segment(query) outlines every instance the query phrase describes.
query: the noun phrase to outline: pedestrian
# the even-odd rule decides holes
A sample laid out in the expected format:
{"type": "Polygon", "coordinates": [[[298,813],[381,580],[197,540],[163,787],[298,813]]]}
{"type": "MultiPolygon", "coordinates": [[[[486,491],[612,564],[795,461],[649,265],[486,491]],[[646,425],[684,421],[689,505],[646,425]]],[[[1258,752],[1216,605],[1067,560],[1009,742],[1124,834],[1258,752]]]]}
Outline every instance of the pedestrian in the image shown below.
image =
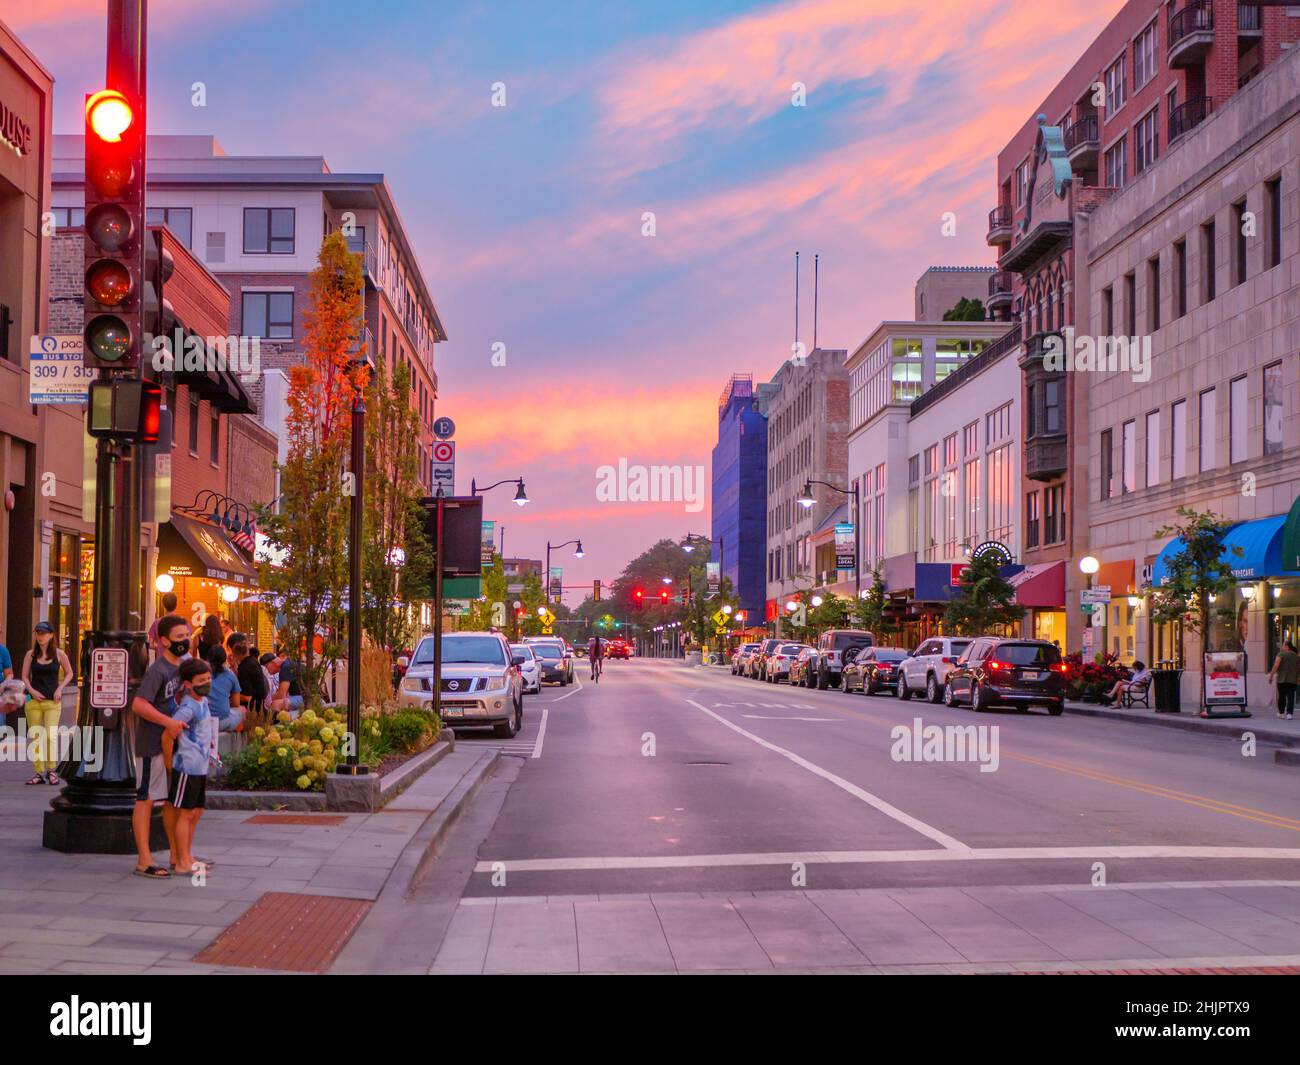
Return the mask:
{"type": "Polygon", "coordinates": [[[177,706],[172,719],[180,727],[176,739],[168,806],[174,813],[175,853],[172,867],[175,872],[205,872],[210,861],[194,857],[193,846],[197,825],[205,806],[206,786],[210,754],[212,720],[208,703],[213,679],[209,664],[200,658],[192,658],[180,664],[178,674],[177,706]]]}
{"type": "Polygon", "coordinates": [[[304,708],[304,693],[301,681],[301,666],[295,659],[282,655],[278,660],[278,667],[274,675],[277,683],[274,702],[278,703],[280,709],[286,709],[295,716],[304,708]]]}
{"type": "Polygon", "coordinates": [[[1277,682],[1277,711],[1279,718],[1293,720],[1297,701],[1297,690],[1300,685],[1300,656],[1293,641],[1285,640],[1268,675],[1269,682],[1277,682]]]}
{"type": "Polygon", "coordinates": [[[218,646],[209,650],[207,660],[211,674],[211,690],[208,696],[208,710],[217,727],[214,731],[214,748],[216,732],[235,732],[243,720],[244,714],[241,708],[241,689],[236,672],[227,665],[228,657],[224,647],[218,646]]]}
{"type": "Polygon", "coordinates": [[[278,682],[276,676],[278,672],[280,662],[278,654],[272,652],[268,652],[261,655],[259,660],[266,687],[265,708],[272,713],[283,707],[276,705],[278,682]]]}
{"type": "Polygon", "coordinates": [[[0,642],[0,727],[7,727],[9,714],[21,708],[26,700],[26,687],[21,681],[14,678],[12,658],[6,646],[0,642]]]}
{"type": "Polygon", "coordinates": [[[251,713],[260,713],[264,707],[268,688],[263,670],[260,665],[257,647],[249,647],[248,638],[245,634],[237,633],[230,638],[230,662],[235,671],[240,691],[240,697],[245,716],[251,713]]]}
{"type": "Polygon", "coordinates": [[[163,612],[151,625],[148,631],[147,642],[155,657],[162,656],[162,645],[158,633],[160,617],[174,614],[176,610],[178,601],[174,592],[168,592],[162,595],[161,603],[163,612]]]}
{"type": "Polygon", "coordinates": [[[1127,681],[1118,681],[1102,698],[1103,703],[1111,705],[1120,699],[1123,693],[1137,687],[1145,687],[1150,684],[1151,674],[1142,661],[1134,661],[1133,668],[1134,672],[1127,681]]]}
{"type": "Polygon", "coordinates": [[[58,745],[62,692],[75,675],[67,656],[59,647],[53,626],[46,620],[35,625],[33,646],[25,656],[22,669],[22,681],[30,697],[26,705],[27,726],[33,752],[35,775],[27,781],[28,785],[46,784],[57,785],[62,782],[55,771],[58,760],[58,745]]]}
{"type": "MultiPolygon", "coordinates": [[[[166,615],[158,621],[157,632],[162,653],[146,670],[132,704],[132,712],[135,718],[135,764],[136,798],[133,809],[132,826],[137,852],[135,875],[157,879],[170,878],[170,870],[155,865],[150,845],[150,831],[153,807],[156,802],[165,802],[169,795],[167,760],[164,749],[164,733],[174,741],[185,726],[174,718],[182,657],[190,653],[190,627],[180,615],[166,615]]],[[[164,807],[163,816],[173,867],[179,857],[175,833],[178,812],[169,805],[164,807]]]]}
{"type": "Polygon", "coordinates": [[[213,614],[208,614],[201,629],[195,636],[192,651],[194,656],[206,660],[209,651],[214,647],[224,646],[224,637],[219,615],[213,614]]]}

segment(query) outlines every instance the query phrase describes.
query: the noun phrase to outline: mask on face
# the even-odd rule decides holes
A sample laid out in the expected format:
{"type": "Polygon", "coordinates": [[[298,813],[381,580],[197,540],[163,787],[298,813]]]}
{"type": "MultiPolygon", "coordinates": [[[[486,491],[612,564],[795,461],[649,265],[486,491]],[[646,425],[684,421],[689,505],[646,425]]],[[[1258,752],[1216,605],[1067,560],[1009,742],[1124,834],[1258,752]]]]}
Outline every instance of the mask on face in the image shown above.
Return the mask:
{"type": "Polygon", "coordinates": [[[187,653],[189,649],[189,645],[187,641],[179,641],[173,640],[169,642],[168,647],[172,654],[179,657],[187,653]]]}
{"type": "Polygon", "coordinates": [[[208,695],[211,689],[211,683],[206,683],[204,684],[197,684],[192,686],[192,690],[197,696],[204,697],[208,695]]]}

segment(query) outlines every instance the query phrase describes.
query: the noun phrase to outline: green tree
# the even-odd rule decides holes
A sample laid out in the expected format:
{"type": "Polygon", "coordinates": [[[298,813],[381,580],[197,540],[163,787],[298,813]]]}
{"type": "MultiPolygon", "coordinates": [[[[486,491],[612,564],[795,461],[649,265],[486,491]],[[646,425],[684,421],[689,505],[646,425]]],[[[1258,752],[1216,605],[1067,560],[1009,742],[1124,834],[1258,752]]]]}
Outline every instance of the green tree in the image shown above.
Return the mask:
{"type": "Polygon", "coordinates": [[[962,297],[952,308],[944,312],[942,317],[944,321],[981,321],[985,319],[985,309],[982,301],[976,298],[970,298],[962,297]]]}
{"type": "Polygon", "coordinates": [[[886,612],[887,598],[884,580],[879,568],[873,568],[871,575],[871,583],[866,595],[858,599],[853,605],[853,624],[872,633],[878,645],[891,645],[895,637],[895,629],[886,612]]]}
{"type": "Polygon", "coordinates": [[[1023,608],[1015,603],[1015,588],[1001,575],[999,561],[991,552],[974,557],[964,572],[959,591],[949,602],[943,618],[944,631],[952,635],[988,635],[1001,628],[1016,625],[1023,618],[1023,608]]]}
{"type": "Polygon", "coordinates": [[[500,555],[494,553],[491,566],[483,568],[482,577],[482,597],[471,602],[470,614],[460,619],[459,629],[470,631],[485,631],[495,626],[499,615],[505,623],[497,627],[506,633],[512,633],[512,599],[508,594],[507,583],[500,555]],[[499,602],[501,609],[496,608],[499,602]]]}
{"type": "MultiPolygon", "coordinates": [[[[1179,521],[1160,529],[1156,534],[1161,538],[1178,537],[1183,546],[1167,560],[1167,582],[1150,590],[1150,615],[1154,623],[1163,624],[1181,621],[1185,632],[1189,630],[1201,636],[1204,650],[1209,650],[1211,627],[1215,621],[1230,625],[1235,619],[1236,582],[1231,570],[1230,558],[1225,558],[1224,536],[1232,526],[1214,512],[1201,513],[1190,507],[1178,507],[1179,521]]],[[[1235,546],[1227,550],[1228,557],[1243,555],[1242,548],[1235,546]]],[[[1202,656],[1200,670],[1203,691],[1204,683],[1204,660],[1202,656]]]]}
{"type": "Polygon", "coordinates": [[[286,459],[279,467],[282,488],[276,509],[262,508],[258,521],[278,564],[262,563],[259,574],[265,601],[283,618],[280,635],[292,653],[301,654],[304,690],[312,703],[319,702],[321,668],[341,651],[347,571],[348,511],[355,484],[345,467],[350,445],[350,409],[355,387],[365,388],[367,371],[356,359],[364,304],[360,257],[348,251],[345,237],[337,231],[324,239],[310,279],[307,306],[303,319],[303,363],[290,368],[285,425],[286,459]],[[321,638],[323,655],[317,658],[315,638],[321,638]]]}

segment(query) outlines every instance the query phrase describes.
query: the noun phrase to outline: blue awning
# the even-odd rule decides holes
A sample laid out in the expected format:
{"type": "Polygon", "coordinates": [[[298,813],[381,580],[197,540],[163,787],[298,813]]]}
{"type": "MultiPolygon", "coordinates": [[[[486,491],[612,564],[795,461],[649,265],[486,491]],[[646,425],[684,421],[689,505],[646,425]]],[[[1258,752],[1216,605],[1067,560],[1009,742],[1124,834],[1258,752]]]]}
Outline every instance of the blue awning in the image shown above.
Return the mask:
{"type": "MultiPolygon", "coordinates": [[[[1235,578],[1242,581],[1260,580],[1268,577],[1300,575],[1300,571],[1284,569],[1282,557],[1282,535],[1287,515],[1279,515],[1233,525],[1224,536],[1221,560],[1231,571],[1235,578]],[[1234,546],[1241,549],[1240,555],[1233,552],[1234,546]]],[[[1152,580],[1155,587],[1165,586],[1169,579],[1169,560],[1183,550],[1183,539],[1175,538],[1161,550],[1154,564],[1152,580]]]]}

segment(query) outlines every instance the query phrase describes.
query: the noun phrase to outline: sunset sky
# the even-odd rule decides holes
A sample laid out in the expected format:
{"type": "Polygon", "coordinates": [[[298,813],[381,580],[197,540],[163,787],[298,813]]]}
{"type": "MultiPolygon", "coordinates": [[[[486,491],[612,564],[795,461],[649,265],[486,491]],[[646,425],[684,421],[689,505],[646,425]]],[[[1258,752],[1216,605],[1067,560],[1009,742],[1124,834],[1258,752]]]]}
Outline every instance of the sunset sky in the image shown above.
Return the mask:
{"type": "MultiPolygon", "coordinates": [[[[214,134],[230,154],[320,154],[334,171],[384,172],[395,195],[451,340],[437,348],[438,410],[458,423],[458,486],[524,475],[533,504],[517,511],[504,488],[490,494],[485,515],[505,522],[507,554],[542,557],[546,540],[584,539],[586,558],[562,557],[567,585],[614,579],[628,560],[659,537],[709,531],[709,511],[686,513],[684,504],[608,503],[596,500],[597,467],[619,463],[703,465],[708,474],[719,392],[733,371],[767,379],[788,355],[793,335],[793,253],[805,260],[802,340],[811,343],[812,254],[821,255],[820,342],[853,349],[881,319],[911,317],[913,282],[927,266],[993,264],[984,230],[996,197],[995,156],[1121,4],[1115,0],[934,0],[850,0],[471,3],[390,0],[370,5],[284,0],[157,0],[152,4],[149,83],[151,132],[214,134]],[[194,81],[207,84],[207,108],[190,106],[194,81]],[[956,212],[957,235],[941,236],[942,214],[956,212]],[[495,82],[505,83],[507,107],[490,106],[495,82]],[[806,84],[806,107],[791,106],[794,82],[806,84]],[[656,236],[642,236],[643,213],[655,212],[656,236]],[[506,367],[490,364],[497,342],[506,345],[506,367]]],[[[3,17],[56,77],[55,132],[79,132],[81,100],[103,77],[103,0],[7,1],[3,17]]]]}

